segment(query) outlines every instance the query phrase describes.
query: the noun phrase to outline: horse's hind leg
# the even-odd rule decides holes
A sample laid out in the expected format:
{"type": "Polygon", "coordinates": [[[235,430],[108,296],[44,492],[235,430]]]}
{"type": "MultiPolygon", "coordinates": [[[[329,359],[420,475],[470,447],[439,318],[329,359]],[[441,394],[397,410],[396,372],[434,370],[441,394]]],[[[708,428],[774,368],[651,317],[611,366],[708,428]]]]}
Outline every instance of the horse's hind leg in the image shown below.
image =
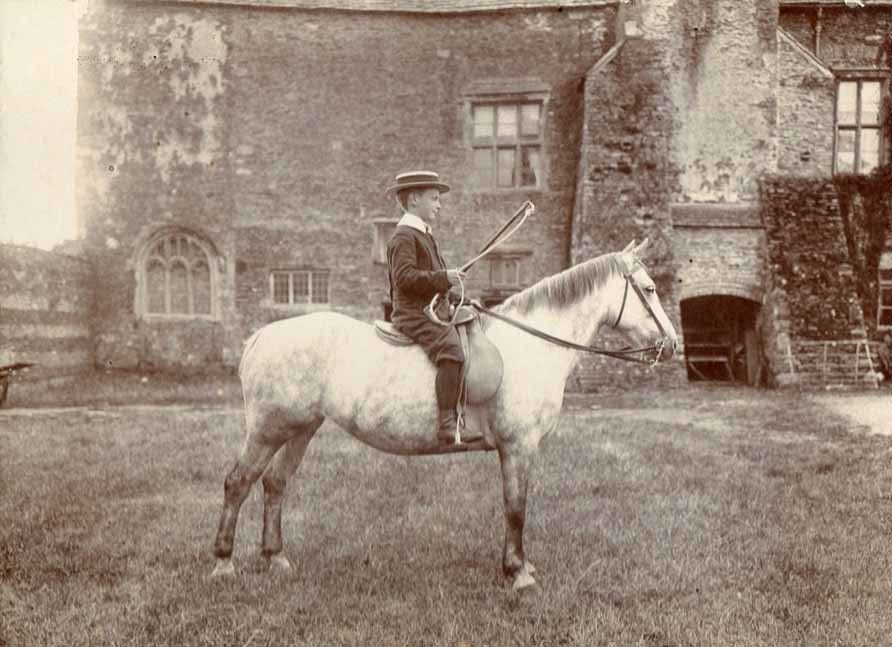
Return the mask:
{"type": "Polygon", "coordinates": [[[217,559],[217,563],[213,572],[214,576],[234,574],[234,570],[231,560],[235,534],[240,508],[254,482],[261,476],[276,452],[284,441],[281,436],[275,435],[271,439],[262,438],[260,433],[249,432],[240,455],[235,465],[226,477],[224,485],[224,502],[214,546],[214,553],[217,559]]]}
{"type": "Polygon", "coordinates": [[[297,435],[288,440],[276,454],[262,478],[264,490],[264,508],[262,542],[262,555],[269,560],[270,568],[274,570],[286,571],[292,568],[287,558],[282,554],[283,546],[281,526],[282,505],[285,491],[289,477],[293,475],[302,461],[309,442],[323,421],[318,420],[301,429],[297,435]]]}

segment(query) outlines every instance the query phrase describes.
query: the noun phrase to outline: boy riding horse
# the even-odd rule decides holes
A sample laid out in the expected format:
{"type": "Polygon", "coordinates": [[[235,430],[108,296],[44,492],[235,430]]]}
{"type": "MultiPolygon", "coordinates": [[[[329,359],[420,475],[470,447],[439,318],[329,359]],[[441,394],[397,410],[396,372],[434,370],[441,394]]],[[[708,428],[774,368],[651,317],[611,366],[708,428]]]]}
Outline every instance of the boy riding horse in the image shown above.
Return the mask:
{"type": "Polygon", "coordinates": [[[449,186],[441,181],[437,173],[425,171],[413,171],[396,175],[395,184],[387,188],[386,195],[395,194],[403,214],[387,247],[388,275],[390,280],[392,308],[391,320],[395,328],[420,345],[437,369],[435,385],[438,410],[437,440],[445,445],[455,442],[469,442],[479,438],[462,437],[456,410],[460,394],[462,370],[465,358],[460,339],[454,326],[435,323],[423,311],[436,294],[447,295],[450,287],[465,277],[465,273],[458,269],[447,269],[432,234],[431,224],[436,222],[441,208],[440,195],[449,191],[449,186]]]}

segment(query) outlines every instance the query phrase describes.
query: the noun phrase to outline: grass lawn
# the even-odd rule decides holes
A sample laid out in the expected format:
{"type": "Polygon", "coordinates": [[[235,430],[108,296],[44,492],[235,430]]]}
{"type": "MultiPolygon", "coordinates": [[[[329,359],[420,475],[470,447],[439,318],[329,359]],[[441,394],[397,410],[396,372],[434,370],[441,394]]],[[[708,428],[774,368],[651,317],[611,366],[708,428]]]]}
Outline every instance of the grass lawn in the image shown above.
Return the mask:
{"type": "Polygon", "coordinates": [[[328,424],[320,431],[288,492],[284,517],[285,550],[295,567],[287,577],[270,577],[258,555],[262,494],[256,487],[243,507],[235,553],[238,577],[225,581],[211,580],[213,539],[221,503],[222,480],[241,442],[242,423],[231,379],[203,390],[197,402],[224,406],[0,412],[0,645],[252,645],[486,646],[881,645],[892,636],[890,547],[892,524],[892,439],[867,435],[800,395],[722,388],[568,397],[559,431],[545,442],[529,504],[526,547],[541,586],[533,593],[515,594],[503,585],[499,566],[503,523],[497,455],[491,454],[406,459],[375,452],[328,424]]]}

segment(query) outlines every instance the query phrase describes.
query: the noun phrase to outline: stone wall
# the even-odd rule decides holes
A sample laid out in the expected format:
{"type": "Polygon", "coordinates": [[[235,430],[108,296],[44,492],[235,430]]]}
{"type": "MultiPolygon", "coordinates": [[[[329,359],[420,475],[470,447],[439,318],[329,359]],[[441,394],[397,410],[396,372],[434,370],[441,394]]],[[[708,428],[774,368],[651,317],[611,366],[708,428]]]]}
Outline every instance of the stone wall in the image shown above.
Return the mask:
{"type": "MultiPolygon", "coordinates": [[[[586,118],[582,144],[580,178],[573,230],[573,258],[580,260],[595,253],[617,250],[634,238],[649,237],[655,243],[647,263],[659,286],[662,302],[682,341],[680,306],[682,298],[712,294],[730,294],[758,300],[761,296],[761,223],[753,216],[757,194],[756,178],[775,169],[776,109],[774,86],[776,71],[776,3],[770,0],[756,2],[664,0],[629,4],[622,10],[621,23],[634,23],[624,42],[590,72],[586,87],[586,118]],[[740,211],[751,215],[739,220],[740,211]]],[[[671,382],[685,379],[682,357],[657,371],[640,375],[636,368],[589,360],[580,365],[578,382],[590,385],[620,381],[654,380],[671,382]]]]}
{"type": "Polygon", "coordinates": [[[780,13],[780,26],[778,60],[779,154],[778,173],[829,177],[833,172],[835,94],[837,77],[853,70],[862,78],[873,70],[882,70],[890,65],[889,53],[892,42],[892,12],[889,7],[868,6],[849,8],[839,5],[819,7],[784,7],[780,13]]]}
{"type": "Polygon", "coordinates": [[[778,117],[779,136],[778,155],[778,172],[791,175],[829,177],[833,169],[835,96],[836,82],[830,70],[791,35],[779,30],[778,41],[778,117]]]}
{"type": "MultiPolygon", "coordinates": [[[[811,389],[866,388],[876,387],[877,353],[878,343],[860,339],[817,341],[799,340],[793,341],[790,348],[790,355],[794,379],[792,383],[802,388],[811,389]]],[[[782,382],[792,373],[789,358],[782,367],[779,374],[782,382]]]]}
{"type": "Polygon", "coordinates": [[[33,248],[13,245],[0,245],[0,360],[0,366],[21,362],[35,363],[35,367],[29,370],[28,376],[56,375],[93,368],[94,359],[90,318],[93,296],[89,264],[81,258],[48,252],[33,248]]]}
{"type": "MultiPolygon", "coordinates": [[[[526,285],[567,267],[582,115],[581,88],[584,74],[613,41],[613,6],[439,14],[276,9],[206,3],[133,3],[93,2],[81,25],[79,140],[81,184],[79,204],[86,223],[89,252],[99,266],[114,269],[98,275],[97,326],[99,359],[121,366],[176,361],[237,363],[243,339],[264,322],[308,311],[308,307],[270,307],[269,272],[273,269],[312,268],[331,271],[331,308],[364,318],[379,317],[386,288],[384,268],[373,260],[374,219],[397,217],[395,205],[381,194],[396,172],[416,168],[436,169],[454,189],[445,196],[441,239],[446,260],[458,264],[469,258],[528,197],[537,204],[537,214],[510,242],[533,253],[524,261],[523,280],[526,285]],[[541,186],[528,190],[479,190],[471,186],[473,164],[469,138],[469,93],[481,87],[524,93],[532,86],[543,90],[545,166],[541,186]],[[140,317],[137,296],[138,259],[153,232],[173,225],[200,237],[213,249],[218,302],[213,320],[182,325],[140,317]]],[[[469,287],[475,295],[488,285],[488,263],[481,263],[471,273],[469,287]]]]}
{"type": "Polygon", "coordinates": [[[846,7],[841,2],[833,6],[820,6],[820,17],[817,6],[803,7],[783,7],[779,17],[781,26],[826,65],[831,68],[852,69],[888,66],[890,62],[889,55],[889,43],[892,32],[892,13],[889,6],[867,5],[863,7],[846,7]]]}

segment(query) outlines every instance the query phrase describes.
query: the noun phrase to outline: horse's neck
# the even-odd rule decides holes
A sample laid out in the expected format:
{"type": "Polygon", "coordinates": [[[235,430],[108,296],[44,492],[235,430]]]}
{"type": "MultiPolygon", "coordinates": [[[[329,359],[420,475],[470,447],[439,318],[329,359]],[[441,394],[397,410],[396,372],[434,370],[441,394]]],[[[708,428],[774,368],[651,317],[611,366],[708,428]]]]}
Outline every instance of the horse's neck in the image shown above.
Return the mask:
{"type": "MultiPolygon", "coordinates": [[[[588,345],[609,316],[609,299],[605,298],[608,288],[614,287],[611,279],[598,292],[586,296],[573,304],[557,307],[546,304],[534,306],[528,312],[520,312],[510,307],[503,310],[502,314],[555,337],[581,345],[588,345]]],[[[543,370],[549,370],[562,374],[565,379],[579,359],[579,351],[566,348],[524,332],[523,344],[525,349],[536,356],[543,370]]],[[[504,327],[510,325],[500,322],[504,327]]]]}

